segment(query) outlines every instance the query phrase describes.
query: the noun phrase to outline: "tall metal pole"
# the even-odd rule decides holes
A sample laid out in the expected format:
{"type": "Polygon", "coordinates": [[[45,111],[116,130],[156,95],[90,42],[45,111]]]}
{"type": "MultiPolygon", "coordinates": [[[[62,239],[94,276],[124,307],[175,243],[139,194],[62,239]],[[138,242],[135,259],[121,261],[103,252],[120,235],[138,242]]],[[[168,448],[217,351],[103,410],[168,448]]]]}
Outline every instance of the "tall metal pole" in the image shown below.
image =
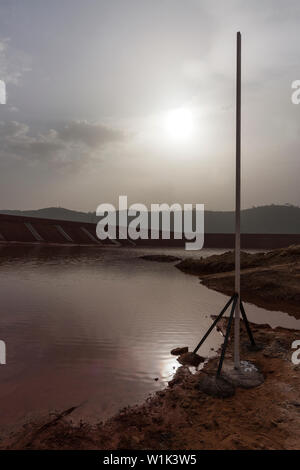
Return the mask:
{"type": "Polygon", "coordinates": [[[236,196],[235,219],[235,293],[238,294],[238,300],[236,304],[235,311],[234,345],[234,367],[240,370],[240,299],[241,301],[240,294],[240,218],[241,196],[241,33],[237,32],[237,58],[236,81],[236,196]]]}

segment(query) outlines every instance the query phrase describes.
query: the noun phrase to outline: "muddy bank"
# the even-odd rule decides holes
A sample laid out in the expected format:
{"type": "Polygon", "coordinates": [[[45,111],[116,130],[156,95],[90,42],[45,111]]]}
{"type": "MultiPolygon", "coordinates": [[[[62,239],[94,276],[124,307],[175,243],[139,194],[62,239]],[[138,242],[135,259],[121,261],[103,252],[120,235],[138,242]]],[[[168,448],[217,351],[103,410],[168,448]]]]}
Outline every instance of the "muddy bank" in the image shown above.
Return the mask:
{"type": "MultiPolygon", "coordinates": [[[[168,449],[300,449],[300,400],[299,396],[300,382],[299,366],[294,365],[291,361],[292,350],[291,345],[295,339],[300,339],[297,332],[280,328],[273,330],[265,325],[260,326],[252,325],[256,340],[264,345],[264,350],[257,352],[250,352],[247,348],[248,341],[243,328],[241,333],[242,349],[242,358],[252,361],[264,373],[265,383],[254,389],[237,389],[234,396],[221,399],[210,397],[198,389],[202,377],[216,373],[217,359],[210,360],[202,371],[192,375],[187,368],[181,367],[168,387],[149,398],[143,405],[124,409],[107,422],[93,426],[83,422],[78,425],[72,423],[72,408],[56,415],[42,418],[38,422],[25,424],[20,431],[1,441],[1,449],[168,449]]],[[[227,354],[227,361],[232,357],[232,338],[227,354]]]]}
{"type": "MultiPolygon", "coordinates": [[[[282,249],[273,250],[269,252],[252,254],[243,252],[241,254],[241,295],[244,301],[253,303],[260,307],[266,308],[270,310],[278,310],[292,314],[299,319],[300,317],[300,246],[298,245],[282,249]]],[[[184,272],[191,274],[197,275],[201,278],[201,283],[210,288],[216,290],[225,294],[230,295],[234,292],[234,252],[230,251],[223,254],[197,259],[186,259],[178,263],[176,267],[184,272]]]]}
{"type": "Polygon", "coordinates": [[[176,256],[170,255],[156,254],[153,254],[149,255],[144,255],[139,258],[149,261],[163,262],[168,263],[175,262],[181,260],[181,258],[176,256]]]}

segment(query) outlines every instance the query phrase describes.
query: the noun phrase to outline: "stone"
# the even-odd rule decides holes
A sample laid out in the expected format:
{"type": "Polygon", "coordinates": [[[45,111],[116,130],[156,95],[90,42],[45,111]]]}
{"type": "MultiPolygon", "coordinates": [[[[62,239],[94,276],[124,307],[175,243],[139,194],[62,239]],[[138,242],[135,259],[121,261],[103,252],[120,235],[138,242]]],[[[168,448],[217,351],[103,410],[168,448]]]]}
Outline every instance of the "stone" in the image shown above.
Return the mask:
{"type": "Polygon", "coordinates": [[[171,355],[178,356],[182,355],[183,354],[188,352],[188,347],[178,347],[171,350],[171,355]]]}
{"type": "Polygon", "coordinates": [[[233,396],[235,393],[235,387],[224,379],[224,378],[213,375],[202,374],[197,386],[198,389],[208,395],[212,396],[216,398],[225,398],[233,396]]]}
{"type": "Polygon", "coordinates": [[[178,357],[177,360],[183,365],[187,365],[196,367],[201,363],[205,361],[205,358],[195,353],[191,352],[186,352],[178,357]]]}
{"type": "Polygon", "coordinates": [[[247,389],[256,387],[260,385],[264,382],[264,378],[262,374],[256,366],[252,363],[248,361],[240,361],[240,369],[235,369],[233,362],[224,362],[222,369],[221,376],[225,380],[235,386],[247,389]]]}

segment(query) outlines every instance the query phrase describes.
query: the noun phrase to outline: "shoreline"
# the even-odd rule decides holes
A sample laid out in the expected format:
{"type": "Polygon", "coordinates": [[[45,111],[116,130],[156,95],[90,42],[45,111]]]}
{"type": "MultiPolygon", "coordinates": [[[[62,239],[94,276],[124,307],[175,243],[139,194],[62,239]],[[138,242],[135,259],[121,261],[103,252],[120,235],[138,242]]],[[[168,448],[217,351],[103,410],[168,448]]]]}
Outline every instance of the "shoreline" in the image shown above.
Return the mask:
{"type": "MultiPolygon", "coordinates": [[[[182,366],[169,386],[149,397],[143,404],[124,408],[106,422],[93,425],[83,422],[76,426],[72,421],[72,408],[53,416],[49,416],[38,421],[25,423],[22,430],[2,440],[0,449],[87,449],[110,450],[127,449],[132,450],[145,449],[149,450],[208,449],[298,449],[300,442],[300,401],[299,397],[300,381],[300,365],[294,365],[291,361],[292,350],[291,345],[297,337],[297,332],[281,328],[272,329],[267,325],[251,325],[255,339],[264,345],[264,350],[257,352],[250,352],[247,348],[247,339],[244,326],[241,331],[241,351],[243,360],[247,359],[254,363],[264,375],[265,383],[253,389],[245,389],[237,388],[234,396],[222,399],[209,396],[202,392],[197,386],[204,374],[215,374],[218,358],[210,359],[203,369],[192,375],[186,367],[182,366]]],[[[232,358],[232,337],[226,355],[227,361],[232,358]]]]}
{"type": "MultiPolygon", "coordinates": [[[[294,245],[284,249],[278,249],[267,252],[258,253],[250,254],[252,253],[241,252],[241,296],[243,301],[251,303],[271,311],[282,311],[300,320],[300,245],[294,245]]],[[[185,259],[176,264],[176,268],[188,274],[199,276],[200,283],[211,289],[230,296],[234,291],[234,252],[230,251],[222,254],[210,256],[206,258],[194,259],[185,259]]]]}

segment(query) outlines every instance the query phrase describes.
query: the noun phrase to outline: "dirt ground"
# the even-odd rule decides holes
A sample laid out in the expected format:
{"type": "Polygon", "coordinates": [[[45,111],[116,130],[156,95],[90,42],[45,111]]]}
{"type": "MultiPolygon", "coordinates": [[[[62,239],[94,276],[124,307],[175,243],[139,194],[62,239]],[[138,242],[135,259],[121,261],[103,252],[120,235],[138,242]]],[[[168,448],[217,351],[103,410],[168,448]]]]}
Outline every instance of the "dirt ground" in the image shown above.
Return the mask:
{"type": "MultiPolygon", "coordinates": [[[[252,361],[264,375],[265,382],[256,388],[248,389],[237,388],[234,396],[227,398],[214,398],[199,390],[198,385],[206,373],[212,375],[216,372],[217,360],[213,359],[206,364],[204,369],[192,375],[186,367],[180,368],[170,386],[150,397],[143,405],[124,409],[115,416],[106,422],[93,426],[83,422],[78,425],[72,423],[72,408],[54,416],[43,417],[39,422],[25,423],[22,429],[1,441],[1,449],[159,449],[296,449],[300,449],[300,366],[292,364],[291,357],[293,352],[291,345],[293,341],[300,338],[300,332],[278,328],[273,330],[267,326],[251,325],[256,340],[265,347],[259,352],[250,352],[247,347],[248,341],[243,327],[241,336],[242,346],[242,358],[252,361]]],[[[227,361],[232,358],[232,337],[227,354],[227,361]]],[[[223,319],[221,330],[225,327],[223,319]]]]}
{"type": "MultiPolygon", "coordinates": [[[[256,304],[257,306],[273,310],[286,312],[300,319],[300,246],[291,246],[285,249],[279,249],[263,253],[256,253],[254,254],[242,252],[241,257],[241,296],[244,301],[256,304]]],[[[197,275],[201,278],[201,283],[210,288],[228,295],[232,295],[234,288],[234,254],[232,251],[219,255],[214,255],[206,258],[194,259],[187,259],[180,262],[175,266],[186,273],[197,275]]]]}

